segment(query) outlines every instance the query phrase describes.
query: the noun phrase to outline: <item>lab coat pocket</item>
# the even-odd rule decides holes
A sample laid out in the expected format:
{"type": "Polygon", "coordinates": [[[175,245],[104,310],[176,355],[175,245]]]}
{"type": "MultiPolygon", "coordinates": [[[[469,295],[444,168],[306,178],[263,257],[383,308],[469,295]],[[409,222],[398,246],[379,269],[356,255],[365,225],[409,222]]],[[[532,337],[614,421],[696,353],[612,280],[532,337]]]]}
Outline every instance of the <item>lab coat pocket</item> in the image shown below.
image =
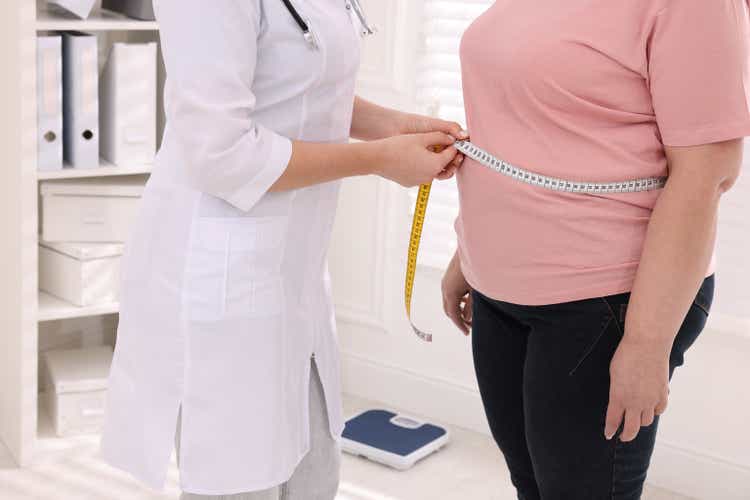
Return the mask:
{"type": "Polygon", "coordinates": [[[287,222],[287,217],[207,218],[196,219],[186,275],[186,307],[188,316],[192,321],[211,322],[258,317],[281,314],[284,296],[280,269],[283,255],[283,245],[287,222]]]}
{"type": "Polygon", "coordinates": [[[252,309],[251,314],[255,317],[267,317],[282,314],[284,299],[283,281],[280,276],[268,279],[254,280],[252,288],[252,309]]]}

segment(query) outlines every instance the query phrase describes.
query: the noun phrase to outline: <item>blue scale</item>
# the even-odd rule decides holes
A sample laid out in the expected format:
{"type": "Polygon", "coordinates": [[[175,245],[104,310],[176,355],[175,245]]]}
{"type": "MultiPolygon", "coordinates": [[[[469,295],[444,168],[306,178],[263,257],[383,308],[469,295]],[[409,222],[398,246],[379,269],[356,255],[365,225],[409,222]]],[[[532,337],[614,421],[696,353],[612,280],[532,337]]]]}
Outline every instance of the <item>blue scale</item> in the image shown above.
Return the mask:
{"type": "Polygon", "coordinates": [[[342,447],[345,452],[366,458],[399,470],[406,470],[412,467],[420,460],[437,451],[450,442],[450,436],[447,429],[407,416],[398,414],[385,410],[368,410],[348,420],[343,433],[342,447]]]}

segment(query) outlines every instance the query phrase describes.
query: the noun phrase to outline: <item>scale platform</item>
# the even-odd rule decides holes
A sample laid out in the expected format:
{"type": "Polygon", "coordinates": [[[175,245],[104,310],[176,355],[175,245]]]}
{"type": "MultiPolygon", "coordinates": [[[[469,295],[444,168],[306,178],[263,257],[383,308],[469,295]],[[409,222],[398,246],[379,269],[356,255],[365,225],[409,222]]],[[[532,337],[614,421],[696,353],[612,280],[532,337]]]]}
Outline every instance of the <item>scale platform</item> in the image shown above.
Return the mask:
{"type": "Polygon", "coordinates": [[[420,460],[437,451],[449,443],[450,435],[447,429],[431,424],[409,416],[397,414],[386,410],[375,409],[363,412],[347,421],[343,434],[342,447],[343,451],[353,455],[357,455],[399,470],[406,470],[412,467],[420,460]]]}

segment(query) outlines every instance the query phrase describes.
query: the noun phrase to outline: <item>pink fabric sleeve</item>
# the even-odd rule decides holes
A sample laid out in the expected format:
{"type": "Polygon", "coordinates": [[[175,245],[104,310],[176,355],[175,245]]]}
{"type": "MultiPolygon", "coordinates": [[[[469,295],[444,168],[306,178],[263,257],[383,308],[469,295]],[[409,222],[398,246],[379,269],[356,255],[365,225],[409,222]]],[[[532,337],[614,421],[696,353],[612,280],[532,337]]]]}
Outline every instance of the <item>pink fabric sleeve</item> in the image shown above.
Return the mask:
{"type": "Polygon", "coordinates": [[[750,17],[746,0],[671,0],[656,18],[649,47],[649,80],[655,113],[664,144],[671,146],[690,146],[724,141],[750,135],[750,17]]]}

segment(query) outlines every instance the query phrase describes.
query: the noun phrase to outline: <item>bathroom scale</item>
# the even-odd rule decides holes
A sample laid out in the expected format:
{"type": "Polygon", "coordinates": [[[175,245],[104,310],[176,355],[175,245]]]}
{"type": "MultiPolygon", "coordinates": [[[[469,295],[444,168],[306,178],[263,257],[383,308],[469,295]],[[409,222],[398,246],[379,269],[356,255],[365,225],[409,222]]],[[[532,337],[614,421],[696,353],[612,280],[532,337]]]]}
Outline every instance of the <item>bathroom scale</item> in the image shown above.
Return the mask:
{"type": "Polygon", "coordinates": [[[450,442],[449,430],[409,416],[397,414],[386,410],[374,409],[363,412],[347,421],[343,434],[342,450],[350,454],[360,456],[399,470],[407,470],[420,460],[437,451],[450,442]]]}

